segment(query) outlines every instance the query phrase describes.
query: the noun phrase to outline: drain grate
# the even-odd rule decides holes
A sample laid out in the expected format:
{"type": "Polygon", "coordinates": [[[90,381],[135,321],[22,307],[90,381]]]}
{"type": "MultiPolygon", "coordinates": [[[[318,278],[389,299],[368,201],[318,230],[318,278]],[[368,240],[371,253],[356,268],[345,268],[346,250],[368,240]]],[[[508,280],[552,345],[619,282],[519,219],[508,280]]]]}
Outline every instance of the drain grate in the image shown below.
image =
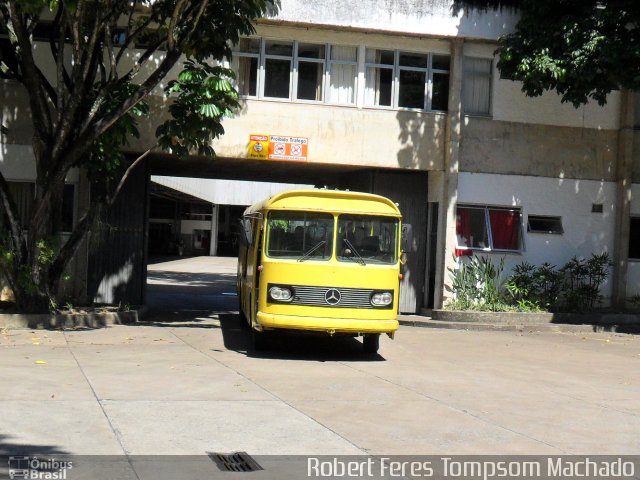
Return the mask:
{"type": "Polygon", "coordinates": [[[213,452],[215,453],[208,453],[209,458],[215,463],[221,471],[230,472],[248,472],[262,470],[264,469],[246,452],[236,452],[228,454],[223,454],[213,452]]]}

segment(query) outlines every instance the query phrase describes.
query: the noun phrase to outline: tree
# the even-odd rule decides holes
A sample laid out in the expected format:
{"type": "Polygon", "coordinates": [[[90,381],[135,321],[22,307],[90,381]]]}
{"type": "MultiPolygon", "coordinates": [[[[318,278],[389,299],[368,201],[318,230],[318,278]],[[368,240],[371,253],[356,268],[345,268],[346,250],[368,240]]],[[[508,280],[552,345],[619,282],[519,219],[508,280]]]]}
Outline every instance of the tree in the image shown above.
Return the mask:
{"type": "MultiPolygon", "coordinates": [[[[21,225],[7,181],[0,171],[0,221],[4,215],[5,232],[1,232],[0,268],[15,293],[18,308],[24,311],[45,311],[56,301],[65,269],[85,236],[102,212],[112,204],[129,174],[152,149],[159,148],[183,157],[192,153],[212,157],[211,141],[223,133],[221,118],[238,106],[237,95],[231,83],[234,73],[220,66],[222,60],[231,56],[231,44],[237,43],[241,35],[253,33],[252,21],[264,14],[268,0],[105,0],[98,2],[83,0],[0,0],[0,34],[9,40],[0,40],[0,76],[20,83],[28,99],[33,130],[32,144],[37,174],[33,213],[25,225],[21,225]],[[77,223],[69,239],[58,245],[55,218],[60,209],[65,178],[74,166],[86,170],[92,189],[91,205],[77,223]],[[182,66],[181,74],[166,84],[169,119],[157,128],[155,145],[135,159],[125,156],[121,150],[138,131],[139,119],[151,113],[147,101],[175,65],[182,66]]],[[[3,134],[12,127],[4,118],[0,117],[3,134]]]]}
{"type": "Polygon", "coordinates": [[[563,102],[571,102],[576,108],[592,99],[604,106],[610,91],[623,88],[633,90],[640,88],[640,3],[636,0],[454,0],[454,9],[471,8],[486,10],[490,8],[515,9],[520,15],[515,31],[499,39],[498,58],[498,68],[502,77],[522,81],[522,91],[529,96],[538,96],[550,89],[560,94],[563,102]]]}

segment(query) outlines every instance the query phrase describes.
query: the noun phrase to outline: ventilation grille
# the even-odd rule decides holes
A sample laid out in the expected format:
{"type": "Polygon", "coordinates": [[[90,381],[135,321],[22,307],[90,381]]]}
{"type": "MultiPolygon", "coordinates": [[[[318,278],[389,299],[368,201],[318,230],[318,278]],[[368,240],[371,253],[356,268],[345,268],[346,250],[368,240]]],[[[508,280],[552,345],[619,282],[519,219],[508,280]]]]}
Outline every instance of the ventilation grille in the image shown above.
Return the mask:
{"type": "Polygon", "coordinates": [[[221,471],[232,472],[249,472],[263,470],[263,469],[250,455],[245,452],[235,452],[230,454],[212,453],[208,453],[209,458],[216,464],[221,471]]]}
{"type": "Polygon", "coordinates": [[[294,296],[290,304],[295,305],[315,306],[341,308],[365,308],[372,309],[373,307],[370,302],[371,296],[375,290],[367,289],[348,288],[340,287],[335,289],[330,287],[293,285],[294,292],[294,296]],[[326,295],[329,290],[337,290],[339,293],[339,299],[337,303],[329,303],[326,299],[326,295]]]}

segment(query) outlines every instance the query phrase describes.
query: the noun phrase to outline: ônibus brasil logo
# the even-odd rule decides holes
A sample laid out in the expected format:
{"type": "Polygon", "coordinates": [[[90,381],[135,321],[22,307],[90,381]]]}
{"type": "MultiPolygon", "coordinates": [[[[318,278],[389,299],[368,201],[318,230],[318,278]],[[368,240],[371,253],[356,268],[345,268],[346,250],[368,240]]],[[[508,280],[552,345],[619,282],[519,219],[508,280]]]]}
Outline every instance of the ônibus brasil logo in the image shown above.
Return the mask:
{"type": "Polygon", "coordinates": [[[9,468],[9,479],[57,480],[65,480],[67,477],[67,470],[73,468],[72,461],[62,461],[50,458],[48,459],[38,459],[37,457],[21,456],[10,456],[8,460],[9,468]]]}

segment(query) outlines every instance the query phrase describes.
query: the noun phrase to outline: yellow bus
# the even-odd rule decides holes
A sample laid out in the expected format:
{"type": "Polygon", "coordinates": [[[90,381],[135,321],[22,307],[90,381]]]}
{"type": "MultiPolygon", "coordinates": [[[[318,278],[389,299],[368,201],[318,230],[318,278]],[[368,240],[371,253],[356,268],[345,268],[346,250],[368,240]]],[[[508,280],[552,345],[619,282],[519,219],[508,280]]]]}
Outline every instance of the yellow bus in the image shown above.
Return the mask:
{"type": "Polygon", "coordinates": [[[374,194],[318,189],[314,190],[295,190],[277,194],[246,209],[243,215],[237,280],[240,314],[251,328],[253,345],[256,350],[263,348],[265,332],[284,330],[319,332],[331,335],[362,336],[364,352],[377,353],[380,334],[385,333],[392,338],[398,327],[397,314],[398,310],[401,254],[401,212],[391,200],[374,194]]]}

